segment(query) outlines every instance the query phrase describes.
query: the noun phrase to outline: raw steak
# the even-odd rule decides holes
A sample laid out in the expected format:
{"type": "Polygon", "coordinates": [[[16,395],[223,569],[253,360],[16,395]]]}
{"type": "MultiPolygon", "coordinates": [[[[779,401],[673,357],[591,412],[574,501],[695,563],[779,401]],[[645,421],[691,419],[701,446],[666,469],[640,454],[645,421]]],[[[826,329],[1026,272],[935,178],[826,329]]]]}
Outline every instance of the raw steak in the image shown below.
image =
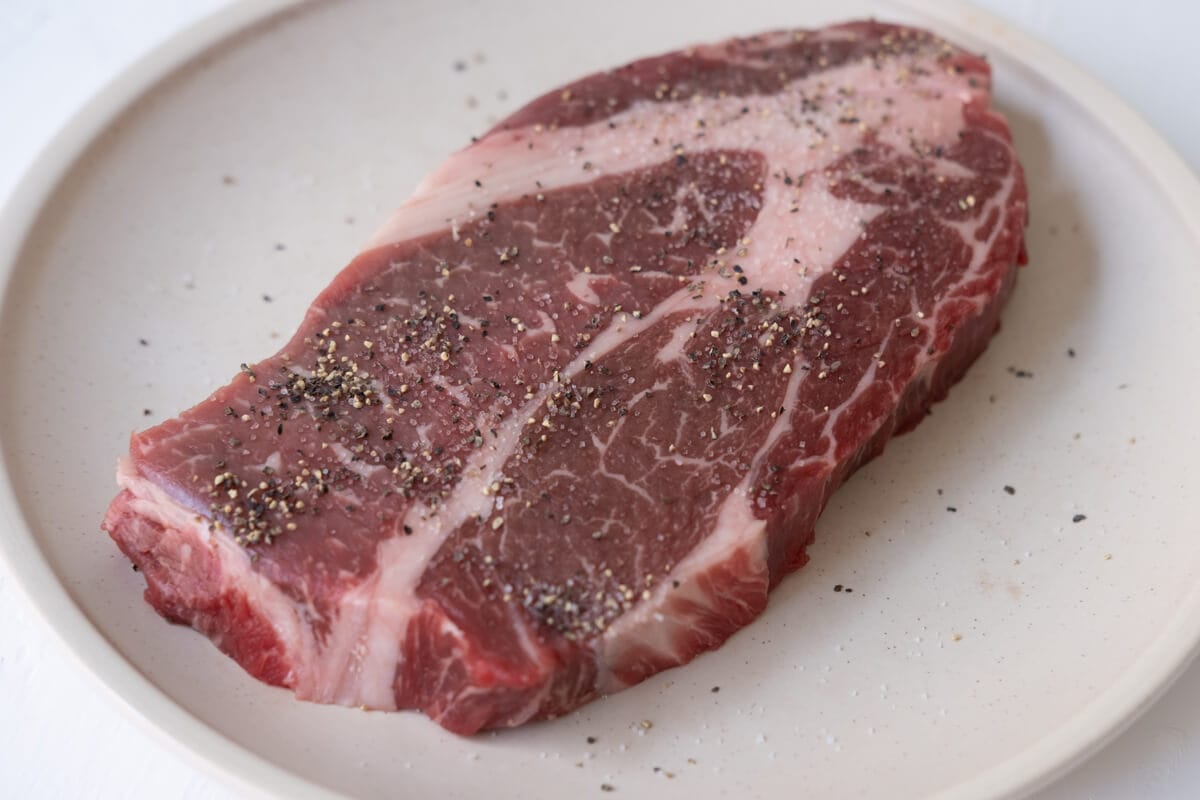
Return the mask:
{"type": "Polygon", "coordinates": [[[317,300],[289,344],[177,418],[134,436],[104,527],[147,579],[146,599],[166,618],[195,627],[260,680],[291,688],[300,699],[381,709],[416,708],[460,734],[555,716],[716,647],[764,609],[770,587],[805,562],[815,523],[831,492],[898,432],[914,426],[986,346],[1024,256],[1025,186],[1005,121],[990,108],[988,64],[923,31],[863,21],[814,31],[779,32],[668,54],[584,79],[535,100],[437,169],[317,300]]]}

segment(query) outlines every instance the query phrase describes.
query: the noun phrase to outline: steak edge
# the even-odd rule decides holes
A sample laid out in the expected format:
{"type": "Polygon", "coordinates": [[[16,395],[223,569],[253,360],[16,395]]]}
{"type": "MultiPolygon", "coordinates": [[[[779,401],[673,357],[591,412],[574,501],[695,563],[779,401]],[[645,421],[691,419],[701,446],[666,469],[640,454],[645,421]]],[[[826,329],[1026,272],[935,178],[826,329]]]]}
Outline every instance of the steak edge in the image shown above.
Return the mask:
{"type": "Polygon", "coordinates": [[[1026,191],[1007,124],[991,107],[989,65],[923,30],[858,21],[818,30],[777,32],[675,52],[588,77],[535,100],[436,169],[314,303],[289,343],[180,416],[133,436],[103,527],[147,579],[146,600],[166,619],[195,627],[258,679],[291,689],[300,699],[380,709],[418,708],[452,732],[467,733],[553,717],[713,649],[764,610],[770,588],[806,562],[815,522],[832,492],[895,434],[915,426],[986,347],[1025,255],[1026,191]]]}

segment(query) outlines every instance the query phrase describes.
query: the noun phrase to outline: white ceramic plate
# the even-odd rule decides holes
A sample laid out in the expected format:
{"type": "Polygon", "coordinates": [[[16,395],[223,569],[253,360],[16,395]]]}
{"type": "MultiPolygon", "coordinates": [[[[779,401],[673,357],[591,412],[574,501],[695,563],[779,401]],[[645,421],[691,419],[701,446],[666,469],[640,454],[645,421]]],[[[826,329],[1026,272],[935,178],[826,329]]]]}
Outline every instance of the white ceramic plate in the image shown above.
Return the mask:
{"type": "Polygon", "coordinates": [[[1188,170],[1149,129],[1111,95],[1056,55],[991,18],[965,8],[864,0],[653,5],[623,0],[586,5],[415,1],[309,5],[249,26],[271,9],[247,3],[215,17],[149,57],[89,105],[47,150],[0,219],[0,256],[6,287],[0,321],[0,432],[5,470],[2,549],[38,607],[88,667],[138,714],[232,781],[285,796],[595,796],[606,783],[625,796],[985,797],[1025,792],[1090,752],[1146,706],[1185,665],[1200,638],[1200,537],[1191,502],[1200,432],[1192,399],[1200,388],[1200,362],[1186,351],[1190,332],[1200,329],[1200,190],[1188,170]],[[453,737],[416,714],[375,714],[303,704],[251,680],[198,635],[162,623],[140,599],[142,582],[98,529],[128,432],[182,409],[227,380],[237,362],[265,357],[298,322],[307,303],[426,171],[497,117],[558,82],[644,54],[775,26],[814,25],[863,13],[926,24],[993,58],[999,104],[1011,120],[1032,190],[1031,259],[998,338],[949,400],[844,488],[822,520],[811,565],[782,585],[763,618],[714,654],[554,722],[467,740],[453,737]]]}

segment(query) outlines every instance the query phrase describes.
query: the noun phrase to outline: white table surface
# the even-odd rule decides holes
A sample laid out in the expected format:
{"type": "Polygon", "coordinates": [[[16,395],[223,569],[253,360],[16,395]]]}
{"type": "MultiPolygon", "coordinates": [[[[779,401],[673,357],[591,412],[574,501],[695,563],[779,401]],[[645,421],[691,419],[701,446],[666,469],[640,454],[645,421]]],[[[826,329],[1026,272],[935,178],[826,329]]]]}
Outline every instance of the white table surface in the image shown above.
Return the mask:
{"type": "MultiPolygon", "coordinates": [[[[237,797],[236,791],[196,768],[134,723],[96,681],[84,672],[35,615],[7,572],[0,566],[0,798],[186,798],[195,800],[237,797]]],[[[229,0],[0,0],[0,207],[51,135],[96,91],[147,50],[196,19],[228,4],[229,0]]],[[[976,0],[981,5],[1016,22],[1059,48],[1117,91],[1176,147],[1194,171],[1200,172],[1200,50],[1194,39],[1200,24],[1200,4],[1188,0],[976,0]]],[[[1037,795],[1038,800],[1200,798],[1200,665],[1197,661],[1170,691],[1126,732],[1090,760],[1037,795]]]]}

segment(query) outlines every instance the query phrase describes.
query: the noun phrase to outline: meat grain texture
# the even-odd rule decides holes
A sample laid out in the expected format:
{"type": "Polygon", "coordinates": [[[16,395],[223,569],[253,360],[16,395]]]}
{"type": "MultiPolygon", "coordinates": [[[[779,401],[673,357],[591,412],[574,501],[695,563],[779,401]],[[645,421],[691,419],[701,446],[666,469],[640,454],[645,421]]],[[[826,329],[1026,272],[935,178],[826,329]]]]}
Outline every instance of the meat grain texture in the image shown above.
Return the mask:
{"type": "Polygon", "coordinates": [[[915,426],[986,346],[1024,257],[1025,185],[1006,123],[991,107],[987,62],[920,30],[861,21],[814,31],[784,31],[676,52],[589,77],[538,98],[436,169],[320,296],[287,346],[176,418],[134,436],[104,528],[146,577],[146,598],[165,618],[197,628],[254,676],[312,701],[382,709],[419,708],[447,729],[464,734],[558,715],[713,649],[764,610],[770,588],[806,562],[816,520],[832,492],[894,434],[915,426]]]}

